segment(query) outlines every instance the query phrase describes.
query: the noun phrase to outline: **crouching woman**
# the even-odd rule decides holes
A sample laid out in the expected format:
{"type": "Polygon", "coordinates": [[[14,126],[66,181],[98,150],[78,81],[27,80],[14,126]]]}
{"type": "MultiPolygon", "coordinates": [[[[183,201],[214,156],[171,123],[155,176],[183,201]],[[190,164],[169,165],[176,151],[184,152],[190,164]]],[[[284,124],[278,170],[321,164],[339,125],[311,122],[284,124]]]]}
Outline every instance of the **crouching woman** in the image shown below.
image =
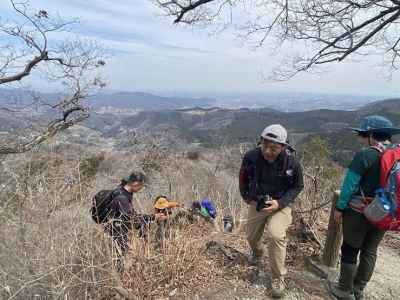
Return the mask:
{"type": "Polygon", "coordinates": [[[120,184],[112,193],[109,210],[109,221],[105,225],[105,230],[113,239],[117,247],[117,270],[121,272],[123,269],[123,259],[129,248],[129,233],[134,229],[139,230],[141,236],[145,236],[147,234],[146,229],[153,218],[150,216],[138,213],[134,207],[132,195],[139,192],[144,188],[146,178],[143,173],[135,172],[121,180],[120,184]]]}

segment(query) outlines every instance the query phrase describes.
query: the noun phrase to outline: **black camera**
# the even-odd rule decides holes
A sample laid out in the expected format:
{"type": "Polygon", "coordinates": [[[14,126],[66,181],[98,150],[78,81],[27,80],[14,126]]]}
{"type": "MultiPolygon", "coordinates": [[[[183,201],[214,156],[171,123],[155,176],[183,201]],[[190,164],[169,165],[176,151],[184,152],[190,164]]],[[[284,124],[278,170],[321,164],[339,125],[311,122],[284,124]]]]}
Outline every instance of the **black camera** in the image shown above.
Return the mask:
{"type": "Polygon", "coordinates": [[[258,200],[256,210],[259,212],[263,210],[265,208],[267,208],[272,205],[268,203],[267,202],[271,200],[271,197],[268,195],[264,195],[266,196],[260,196],[258,200]]]}

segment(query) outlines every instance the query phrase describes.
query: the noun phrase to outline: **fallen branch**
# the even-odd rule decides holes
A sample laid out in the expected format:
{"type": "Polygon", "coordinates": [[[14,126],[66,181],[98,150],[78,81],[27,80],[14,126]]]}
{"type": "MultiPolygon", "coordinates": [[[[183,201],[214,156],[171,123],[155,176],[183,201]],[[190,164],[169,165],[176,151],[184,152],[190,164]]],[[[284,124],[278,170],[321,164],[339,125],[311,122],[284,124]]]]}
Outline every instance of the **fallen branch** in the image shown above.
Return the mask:
{"type": "Polygon", "coordinates": [[[331,203],[331,200],[329,200],[317,206],[307,210],[299,211],[295,210],[295,213],[300,214],[308,213],[321,209],[331,203]]]}

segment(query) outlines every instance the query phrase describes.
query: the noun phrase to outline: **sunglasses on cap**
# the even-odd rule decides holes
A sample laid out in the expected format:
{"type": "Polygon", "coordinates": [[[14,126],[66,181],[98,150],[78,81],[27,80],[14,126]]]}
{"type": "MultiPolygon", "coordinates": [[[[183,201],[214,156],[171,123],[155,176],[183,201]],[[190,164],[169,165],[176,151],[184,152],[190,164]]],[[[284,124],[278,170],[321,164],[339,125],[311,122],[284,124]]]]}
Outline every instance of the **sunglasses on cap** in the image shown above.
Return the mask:
{"type": "Polygon", "coordinates": [[[278,136],[272,133],[269,133],[265,136],[276,139],[278,138],[278,136]]]}

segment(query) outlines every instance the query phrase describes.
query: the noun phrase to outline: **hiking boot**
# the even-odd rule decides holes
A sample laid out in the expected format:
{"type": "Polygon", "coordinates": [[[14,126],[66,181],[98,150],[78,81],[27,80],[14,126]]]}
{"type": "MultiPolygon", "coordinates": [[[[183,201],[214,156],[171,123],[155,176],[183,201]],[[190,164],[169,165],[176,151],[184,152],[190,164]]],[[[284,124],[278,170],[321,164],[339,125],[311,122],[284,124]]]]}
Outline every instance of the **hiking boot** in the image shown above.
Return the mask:
{"type": "Polygon", "coordinates": [[[342,290],[339,283],[337,283],[329,282],[328,285],[329,291],[332,296],[339,300],[354,300],[356,299],[352,291],[346,291],[342,290]]]}
{"type": "Polygon", "coordinates": [[[259,255],[257,255],[252,251],[248,258],[248,263],[252,266],[259,266],[261,263],[263,256],[263,254],[259,255]]]}
{"type": "Polygon", "coordinates": [[[355,273],[357,269],[357,264],[352,264],[342,263],[340,270],[340,277],[338,283],[330,282],[328,284],[328,289],[331,295],[340,300],[355,300],[353,292],[353,282],[355,273]]]}
{"type": "Polygon", "coordinates": [[[272,297],[275,298],[281,298],[284,296],[286,288],[285,284],[284,279],[283,277],[280,277],[272,279],[271,285],[272,287],[272,297]]]}
{"type": "Polygon", "coordinates": [[[366,286],[370,280],[373,274],[375,266],[376,260],[376,253],[373,248],[372,250],[367,248],[362,251],[360,255],[360,260],[357,271],[354,281],[354,293],[356,300],[360,300],[364,299],[364,290],[366,286]]]}

